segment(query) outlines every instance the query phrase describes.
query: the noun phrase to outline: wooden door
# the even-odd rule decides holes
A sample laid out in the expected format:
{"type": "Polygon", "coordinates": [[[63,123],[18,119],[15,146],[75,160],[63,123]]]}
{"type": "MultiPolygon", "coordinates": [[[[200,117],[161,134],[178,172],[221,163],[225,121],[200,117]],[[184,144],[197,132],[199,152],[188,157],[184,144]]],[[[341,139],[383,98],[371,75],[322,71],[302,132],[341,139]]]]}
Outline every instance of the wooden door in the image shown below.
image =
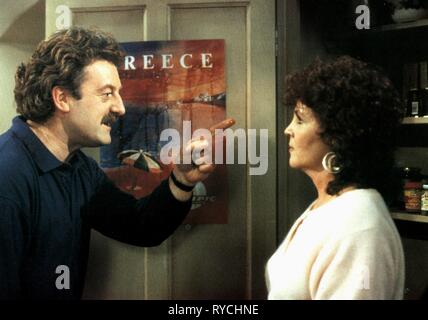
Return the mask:
{"type": "MultiPolygon", "coordinates": [[[[182,225],[172,237],[159,247],[147,249],[130,246],[105,238],[96,232],[92,233],[91,252],[85,294],[86,298],[104,299],[262,299],[266,297],[264,277],[265,262],[275,249],[276,235],[276,210],[277,194],[276,177],[275,16],[275,0],[251,0],[245,1],[223,0],[128,0],[122,1],[72,0],[47,0],[47,36],[55,31],[56,8],[60,5],[70,6],[73,25],[97,26],[112,33],[120,42],[150,40],[225,39],[226,49],[227,115],[237,120],[236,128],[269,130],[268,172],[264,175],[256,176],[249,175],[249,165],[228,165],[229,207],[228,225],[182,225]]],[[[98,151],[91,150],[90,154],[98,159],[98,151]]]]}

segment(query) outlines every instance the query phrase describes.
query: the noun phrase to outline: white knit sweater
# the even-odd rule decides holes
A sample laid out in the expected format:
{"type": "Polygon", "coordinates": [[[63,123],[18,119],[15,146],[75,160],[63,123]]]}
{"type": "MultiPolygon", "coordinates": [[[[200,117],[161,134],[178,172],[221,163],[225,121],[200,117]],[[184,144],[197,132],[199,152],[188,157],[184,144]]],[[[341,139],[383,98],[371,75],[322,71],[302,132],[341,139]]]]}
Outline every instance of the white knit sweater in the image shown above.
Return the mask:
{"type": "Polygon", "coordinates": [[[307,209],[297,220],[280,246],[267,263],[266,272],[266,279],[269,292],[268,299],[402,299],[404,287],[404,256],[400,237],[381,195],[375,189],[359,189],[347,192],[314,210],[307,209]]]}

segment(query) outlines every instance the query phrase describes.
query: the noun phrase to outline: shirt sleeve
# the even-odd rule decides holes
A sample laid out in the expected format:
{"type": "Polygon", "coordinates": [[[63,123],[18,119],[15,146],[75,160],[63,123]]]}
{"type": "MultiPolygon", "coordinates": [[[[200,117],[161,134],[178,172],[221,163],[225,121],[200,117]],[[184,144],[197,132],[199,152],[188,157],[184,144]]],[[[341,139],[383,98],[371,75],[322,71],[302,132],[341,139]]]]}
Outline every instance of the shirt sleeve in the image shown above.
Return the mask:
{"type": "Polygon", "coordinates": [[[352,234],[340,239],[336,239],[324,244],[312,267],[310,278],[310,290],[312,298],[318,300],[327,300],[332,299],[336,300],[373,299],[379,300],[388,299],[397,299],[397,292],[403,289],[400,283],[400,273],[405,271],[399,269],[399,256],[398,252],[387,239],[382,238],[381,233],[374,229],[369,229],[352,234]]]}
{"type": "Polygon", "coordinates": [[[88,205],[84,209],[84,217],[90,226],[104,235],[129,244],[148,247],[159,245],[173,233],[183,221],[190,209],[191,205],[191,200],[184,202],[177,200],[171,193],[168,183],[168,179],[164,180],[149,196],[137,200],[133,196],[122,191],[100,170],[100,186],[88,205]]]}
{"type": "Polygon", "coordinates": [[[16,299],[20,297],[21,293],[21,277],[20,273],[26,245],[27,241],[28,228],[28,224],[25,220],[21,211],[13,201],[3,197],[0,197],[0,300],[11,299],[16,299]]]}

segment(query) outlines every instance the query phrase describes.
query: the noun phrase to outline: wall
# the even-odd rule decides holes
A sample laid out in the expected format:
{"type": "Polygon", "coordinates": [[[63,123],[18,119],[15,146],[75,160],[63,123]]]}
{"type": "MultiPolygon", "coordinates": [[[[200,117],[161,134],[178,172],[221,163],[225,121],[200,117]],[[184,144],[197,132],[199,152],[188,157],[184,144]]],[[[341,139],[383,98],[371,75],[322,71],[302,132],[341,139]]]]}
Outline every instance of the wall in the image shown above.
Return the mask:
{"type": "Polygon", "coordinates": [[[18,6],[14,0],[2,0],[3,8],[9,8],[0,15],[0,103],[0,134],[10,128],[11,120],[16,114],[13,94],[14,84],[14,76],[17,66],[22,62],[28,60],[35,48],[38,42],[44,38],[45,1],[26,1],[25,6],[18,6]]]}
{"type": "Polygon", "coordinates": [[[278,81],[278,102],[277,119],[278,127],[277,131],[278,139],[277,149],[278,157],[278,235],[277,240],[278,244],[282,242],[288,231],[295,221],[306,208],[316,198],[316,191],[310,179],[301,171],[292,169],[288,165],[288,140],[284,134],[284,130],[292,119],[293,110],[286,110],[283,99],[285,84],[285,76],[304,67],[317,57],[323,58],[327,55],[322,45],[319,22],[317,18],[317,13],[307,8],[307,3],[296,0],[289,0],[285,2],[277,1],[278,41],[278,59],[277,63],[278,81]]]}

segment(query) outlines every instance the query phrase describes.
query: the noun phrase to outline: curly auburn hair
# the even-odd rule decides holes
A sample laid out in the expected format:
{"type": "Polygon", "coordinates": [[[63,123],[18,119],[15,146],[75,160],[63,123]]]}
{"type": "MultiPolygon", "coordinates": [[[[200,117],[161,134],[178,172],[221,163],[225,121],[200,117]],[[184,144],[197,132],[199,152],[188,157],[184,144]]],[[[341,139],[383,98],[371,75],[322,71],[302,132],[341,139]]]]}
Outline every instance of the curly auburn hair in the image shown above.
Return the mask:
{"type": "Polygon", "coordinates": [[[379,67],[366,63],[348,56],[343,56],[329,62],[323,62],[318,59],[302,71],[288,76],[286,80],[286,105],[294,108],[298,100],[312,109],[321,127],[320,137],[331,149],[336,155],[336,165],[340,166],[341,170],[327,186],[327,193],[331,195],[337,194],[347,186],[354,186],[358,188],[376,188],[384,197],[388,198],[392,191],[389,181],[393,170],[395,145],[397,132],[404,115],[404,109],[398,94],[392,83],[382,72],[379,67]]]}
{"type": "Polygon", "coordinates": [[[55,33],[47,40],[40,42],[32,56],[27,64],[22,64],[18,67],[15,77],[15,86],[14,93],[18,113],[28,119],[42,124],[53,115],[55,108],[51,94],[52,89],[56,86],[66,89],[76,99],[81,99],[80,86],[83,80],[85,67],[97,60],[106,60],[119,67],[123,53],[115,39],[110,35],[99,30],[80,27],[73,27],[67,30],[62,30],[55,33]]]}

